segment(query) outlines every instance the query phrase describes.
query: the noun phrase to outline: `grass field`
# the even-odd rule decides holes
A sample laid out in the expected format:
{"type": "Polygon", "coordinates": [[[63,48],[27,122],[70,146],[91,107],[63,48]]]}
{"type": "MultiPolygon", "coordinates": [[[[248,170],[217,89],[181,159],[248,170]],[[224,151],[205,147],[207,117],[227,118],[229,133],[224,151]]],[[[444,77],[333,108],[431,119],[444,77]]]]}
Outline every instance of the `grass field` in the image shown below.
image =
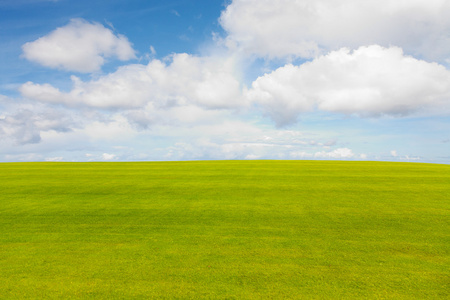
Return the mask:
{"type": "Polygon", "coordinates": [[[450,165],[371,162],[309,161],[213,161],[207,162],[102,163],[0,163],[0,299],[61,298],[123,299],[136,298],[200,299],[341,298],[442,299],[450,296],[450,165]]]}

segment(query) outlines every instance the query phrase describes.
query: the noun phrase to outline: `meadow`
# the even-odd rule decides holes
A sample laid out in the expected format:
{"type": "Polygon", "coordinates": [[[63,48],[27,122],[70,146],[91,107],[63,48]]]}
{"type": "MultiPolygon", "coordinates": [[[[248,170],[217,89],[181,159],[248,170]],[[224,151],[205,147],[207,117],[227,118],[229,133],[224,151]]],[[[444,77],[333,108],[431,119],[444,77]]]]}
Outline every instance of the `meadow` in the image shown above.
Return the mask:
{"type": "Polygon", "coordinates": [[[322,161],[199,161],[195,162],[61,163],[0,163],[0,299],[312,299],[443,299],[450,296],[450,165],[409,163],[322,161]]]}

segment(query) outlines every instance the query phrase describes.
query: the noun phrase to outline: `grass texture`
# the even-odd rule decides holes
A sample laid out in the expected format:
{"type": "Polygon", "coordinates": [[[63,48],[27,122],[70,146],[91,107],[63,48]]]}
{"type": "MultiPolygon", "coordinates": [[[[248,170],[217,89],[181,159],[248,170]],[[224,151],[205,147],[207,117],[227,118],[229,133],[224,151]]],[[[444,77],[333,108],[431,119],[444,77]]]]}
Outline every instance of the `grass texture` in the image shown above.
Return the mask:
{"type": "Polygon", "coordinates": [[[323,161],[203,161],[199,162],[81,163],[0,163],[0,299],[238,299],[446,299],[450,292],[450,165],[402,163],[323,161]]]}

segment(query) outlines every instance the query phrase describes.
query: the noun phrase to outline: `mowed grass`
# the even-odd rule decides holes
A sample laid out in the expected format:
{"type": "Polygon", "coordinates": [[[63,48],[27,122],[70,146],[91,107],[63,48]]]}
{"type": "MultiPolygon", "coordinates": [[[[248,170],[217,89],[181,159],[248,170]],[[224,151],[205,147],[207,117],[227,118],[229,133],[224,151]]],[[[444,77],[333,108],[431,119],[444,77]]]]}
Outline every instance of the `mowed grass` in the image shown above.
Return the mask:
{"type": "Polygon", "coordinates": [[[450,165],[370,162],[310,161],[210,161],[204,162],[74,163],[14,163],[0,164],[0,299],[60,298],[123,299],[135,298],[200,299],[307,299],[356,298],[399,299],[446,299],[450,292],[450,165]]]}

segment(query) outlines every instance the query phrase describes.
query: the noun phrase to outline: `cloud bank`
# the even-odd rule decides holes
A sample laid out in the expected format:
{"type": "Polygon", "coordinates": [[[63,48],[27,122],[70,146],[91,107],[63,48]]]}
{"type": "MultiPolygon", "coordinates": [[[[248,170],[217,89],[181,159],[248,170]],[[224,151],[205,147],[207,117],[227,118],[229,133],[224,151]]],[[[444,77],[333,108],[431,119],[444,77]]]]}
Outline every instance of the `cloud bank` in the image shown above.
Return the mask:
{"type": "MultiPolygon", "coordinates": [[[[399,116],[410,115],[419,111],[431,114],[448,109],[450,94],[450,71],[441,65],[416,59],[403,53],[402,49],[395,47],[385,48],[375,45],[352,50],[343,48],[298,66],[288,64],[258,78],[254,81],[249,89],[242,89],[236,74],[234,61],[230,59],[207,57],[198,57],[186,54],[174,54],[169,61],[153,60],[147,65],[138,64],[121,67],[115,72],[91,81],[84,82],[72,75],[73,87],[70,92],[63,92],[49,84],[38,84],[29,82],[21,86],[20,91],[24,97],[44,102],[74,106],[81,105],[100,108],[143,109],[147,107],[156,110],[166,109],[170,107],[196,107],[210,109],[229,109],[240,108],[255,104],[262,108],[263,113],[271,117],[278,126],[282,126],[295,123],[301,114],[316,110],[347,114],[354,114],[360,117],[399,116]]],[[[143,111],[135,111],[127,115],[138,122],[142,122],[149,116],[143,111]]]]}
{"type": "Polygon", "coordinates": [[[213,109],[218,108],[232,108],[240,105],[240,84],[234,75],[234,63],[232,59],[223,59],[211,57],[198,57],[186,54],[175,54],[164,61],[154,59],[147,65],[137,64],[121,67],[115,72],[91,81],[85,82],[72,75],[73,89],[66,93],[49,84],[39,84],[28,82],[20,87],[21,94],[27,98],[50,103],[61,103],[70,106],[83,105],[100,108],[141,108],[150,103],[158,108],[191,104],[213,109]]]}
{"type": "Polygon", "coordinates": [[[428,60],[443,61],[450,58],[450,38],[447,34],[450,30],[450,2],[445,0],[435,0],[425,1],[417,0],[403,1],[381,0],[343,0],[339,1],[331,0],[279,0],[275,2],[268,0],[234,0],[221,14],[220,23],[227,32],[226,43],[230,48],[237,49],[245,53],[270,58],[300,57],[307,58],[313,58],[333,50],[337,50],[343,47],[358,48],[359,46],[376,44],[386,47],[393,45],[403,48],[406,52],[428,60]]]}

